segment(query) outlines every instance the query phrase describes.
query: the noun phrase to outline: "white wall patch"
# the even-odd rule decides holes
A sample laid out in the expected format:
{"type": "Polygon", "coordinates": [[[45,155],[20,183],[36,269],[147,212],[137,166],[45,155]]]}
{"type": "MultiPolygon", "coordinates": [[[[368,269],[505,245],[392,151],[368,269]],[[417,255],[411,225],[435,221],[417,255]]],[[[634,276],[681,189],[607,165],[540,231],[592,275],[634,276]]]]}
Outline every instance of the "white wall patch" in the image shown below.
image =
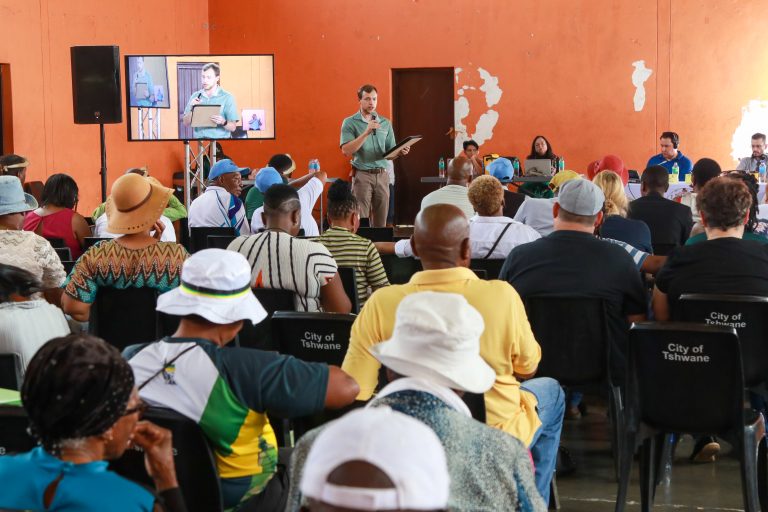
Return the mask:
{"type": "Polygon", "coordinates": [[[651,69],[645,67],[645,60],[639,60],[632,63],[635,69],[632,74],[632,82],[636,89],[634,96],[634,111],[639,112],[643,110],[646,98],[646,93],[644,85],[653,72],[651,69]]]}
{"type": "MultiPolygon", "coordinates": [[[[484,93],[485,106],[481,107],[475,102],[475,108],[487,109],[480,117],[471,133],[464,121],[470,113],[470,100],[464,92],[477,89],[476,87],[465,84],[457,87],[457,97],[454,108],[455,116],[455,121],[454,125],[456,133],[455,144],[456,155],[463,149],[463,142],[472,139],[481,145],[492,138],[494,128],[498,122],[499,113],[491,108],[499,102],[503,92],[499,85],[499,79],[483,68],[478,67],[477,71],[484,83],[478,89],[484,93]]],[[[459,78],[462,68],[455,68],[456,83],[459,84],[459,78]]]]}
{"type": "Polygon", "coordinates": [[[752,154],[751,145],[751,136],[755,133],[766,133],[768,130],[768,101],[756,100],[750,100],[747,106],[742,107],[742,113],[741,122],[734,132],[731,144],[731,156],[736,162],[741,158],[750,156],[752,154]]]}

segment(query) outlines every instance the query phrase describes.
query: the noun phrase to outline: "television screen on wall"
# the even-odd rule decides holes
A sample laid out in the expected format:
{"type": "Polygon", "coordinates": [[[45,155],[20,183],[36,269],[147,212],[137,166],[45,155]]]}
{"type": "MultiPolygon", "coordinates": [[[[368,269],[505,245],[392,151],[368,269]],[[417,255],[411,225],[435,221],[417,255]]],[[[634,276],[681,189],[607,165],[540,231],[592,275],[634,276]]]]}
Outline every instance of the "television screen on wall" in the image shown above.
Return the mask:
{"type": "Polygon", "coordinates": [[[133,141],[204,140],[236,140],[275,139],[274,55],[126,55],[126,93],[128,117],[128,140],[133,141]]]}

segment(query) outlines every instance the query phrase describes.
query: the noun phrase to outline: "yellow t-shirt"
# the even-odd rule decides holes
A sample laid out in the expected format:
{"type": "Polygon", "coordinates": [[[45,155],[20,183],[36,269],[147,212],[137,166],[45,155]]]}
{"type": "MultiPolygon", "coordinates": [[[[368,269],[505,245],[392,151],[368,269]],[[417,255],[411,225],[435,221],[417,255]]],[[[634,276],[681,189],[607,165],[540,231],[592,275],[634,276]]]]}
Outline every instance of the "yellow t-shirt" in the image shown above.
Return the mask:
{"type": "Polygon", "coordinates": [[[397,307],[402,299],[409,294],[421,291],[449,292],[463,295],[471,305],[477,309],[484,319],[485,329],[480,341],[481,356],[496,371],[496,380],[492,388],[485,395],[487,424],[511,434],[529,446],[535,432],[541,424],[536,412],[537,401],[533,394],[521,390],[514,374],[529,374],[535,372],[541,357],[541,350],[533,335],[520,297],[508,282],[480,280],[470,269],[459,267],[453,269],[431,270],[416,273],[407,284],[389,286],[378,290],[369,298],[352,327],[350,343],[342,368],[358,382],[361,389],[358,400],[369,400],[376,388],[380,364],[368,351],[373,345],[389,339],[392,335],[397,307]]]}

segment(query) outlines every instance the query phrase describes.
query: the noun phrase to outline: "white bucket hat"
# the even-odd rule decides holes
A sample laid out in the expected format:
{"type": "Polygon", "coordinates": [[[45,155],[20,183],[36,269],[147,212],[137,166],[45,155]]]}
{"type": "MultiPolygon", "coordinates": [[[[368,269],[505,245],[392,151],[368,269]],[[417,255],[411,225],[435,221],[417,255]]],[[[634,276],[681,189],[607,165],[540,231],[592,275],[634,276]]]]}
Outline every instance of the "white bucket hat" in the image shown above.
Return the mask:
{"type": "Polygon", "coordinates": [[[394,329],[391,339],[374,346],[369,350],[383,365],[404,376],[421,377],[454,389],[477,393],[483,393],[492,387],[496,376],[494,371],[480,356],[480,338],[484,329],[483,319],[479,312],[469,304],[462,295],[427,291],[408,295],[400,303],[397,309],[394,329]]]}
{"type": "Polygon", "coordinates": [[[447,509],[450,483],[445,452],[437,435],[425,424],[407,415],[383,406],[355,410],[328,425],[317,437],[306,459],[300,486],[301,492],[306,496],[334,506],[368,511],[404,509],[411,510],[447,509]],[[371,464],[386,474],[395,486],[389,488],[377,488],[355,487],[327,482],[329,475],[342,464],[352,461],[362,461],[371,464]]]}
{"type": "Polygon", "coordinates": [[[216,324],[227,324],[242,320],[250,320],[254,325],[267,317],[267,313],[251,291],[251,268],[245,257],[240,253],[219,249],[205,249],[192,255],[184,262],[181,273],[181,283],[179,287],[159,296],[156,309],[161,312],[176,316],[198,315],[216,324]]]}

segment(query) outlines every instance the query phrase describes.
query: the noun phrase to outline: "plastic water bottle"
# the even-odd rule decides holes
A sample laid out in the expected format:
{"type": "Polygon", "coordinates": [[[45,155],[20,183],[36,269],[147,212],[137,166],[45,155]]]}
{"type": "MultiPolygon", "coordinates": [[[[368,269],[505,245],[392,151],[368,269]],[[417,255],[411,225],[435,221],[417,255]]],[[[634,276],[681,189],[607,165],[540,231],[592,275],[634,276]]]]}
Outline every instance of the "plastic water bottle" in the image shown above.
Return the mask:
{"type": "Polygon", "coordinates": [[[679,182],[679,166],[677,162],[675,162],[672,167],[672,171],[669,182],[679,182]]]}
{"type": "Polygon", "coordinates": [[[519,176],[520,174],[520,164],[518,159],[516,157],[513,161],[513,165],[514,173],[512,173],[516,176],[519,176]]]}
{"type": "Polygon", "coordinates": [[[320,169],[319,159],[314,158],[316,159],[311,159],[309,163],[309,168],[310,172],[317,171],[320,169]]]}
{"type": "Polygon", "coordinates": [[[445,176],[445,160],[442,156],[439,160],[438,167],[439,173],[439,177],[444,178],[445,176]]]}
{"type": "Polygon", "coordinates": [[[766,181],[766,166],[765,162],[761,162],[759,165],[758,170],[758,178],[760,183],[765,183],[766,181]]]}
{"type": "Polygon", "coordinates": [[[558,163],[558,171],[562,171],[565,169],[565,165],[564,158],[560,157],[558,163]]]}

